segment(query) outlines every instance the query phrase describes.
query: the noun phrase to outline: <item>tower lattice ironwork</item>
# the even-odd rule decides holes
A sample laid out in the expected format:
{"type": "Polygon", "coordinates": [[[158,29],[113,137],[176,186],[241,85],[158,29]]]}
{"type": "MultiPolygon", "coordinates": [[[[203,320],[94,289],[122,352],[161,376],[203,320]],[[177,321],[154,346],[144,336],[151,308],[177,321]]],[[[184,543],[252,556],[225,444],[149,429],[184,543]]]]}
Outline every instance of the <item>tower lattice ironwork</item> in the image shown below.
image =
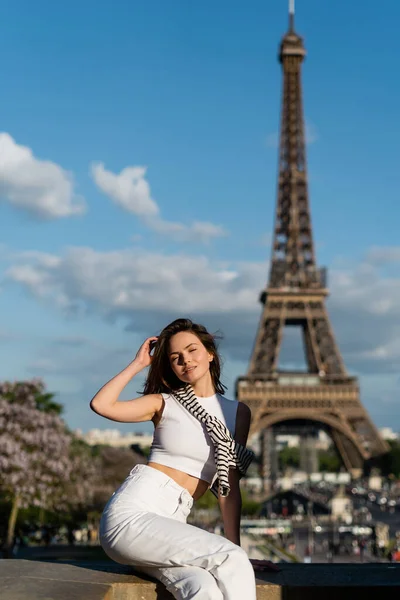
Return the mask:
{"type": "MultiPolygon", "coordinates": [[[[249,405],[253,415],[251,433],[262,432],[279,423],[290,422],[300,427],[310,421],[329,430],[346,468],[356,474],[362,468],[364,461],[387,451],[387,444],[383,441],[360,400],[358,379],[348,375],[334,336],[326,307],[327,288],[325,270],[317,267],[314,248],[308,192],[301,80],[301,66],[306,53],[302,38],[295,32],[293,2],[289,14],[289,29],[281,41],[279,56],[283,71],[283,81],[277,202],[269,281],[260,298],[263,308],[247,375],[237,380],[236,389],[238,399],[249,405]],[[300,326],[303,336],[305,356],[308,369],[306,373],[279,371],[278,360],[285,326],[300,326]]],[[[268,466],[264,470],[267,477],[268,466]]]]}

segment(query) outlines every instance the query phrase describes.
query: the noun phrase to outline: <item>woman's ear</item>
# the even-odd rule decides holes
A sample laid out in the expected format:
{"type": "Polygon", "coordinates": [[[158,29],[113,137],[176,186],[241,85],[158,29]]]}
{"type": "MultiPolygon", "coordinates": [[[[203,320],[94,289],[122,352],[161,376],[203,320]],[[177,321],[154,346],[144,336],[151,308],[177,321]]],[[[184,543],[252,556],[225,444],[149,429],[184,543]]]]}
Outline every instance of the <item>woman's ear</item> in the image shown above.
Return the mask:
{"type": "Polygon", "coordinates": [[[214,358],[213,354],[209,354],[209,362],[211,363],[212,362],[214,358]]]}

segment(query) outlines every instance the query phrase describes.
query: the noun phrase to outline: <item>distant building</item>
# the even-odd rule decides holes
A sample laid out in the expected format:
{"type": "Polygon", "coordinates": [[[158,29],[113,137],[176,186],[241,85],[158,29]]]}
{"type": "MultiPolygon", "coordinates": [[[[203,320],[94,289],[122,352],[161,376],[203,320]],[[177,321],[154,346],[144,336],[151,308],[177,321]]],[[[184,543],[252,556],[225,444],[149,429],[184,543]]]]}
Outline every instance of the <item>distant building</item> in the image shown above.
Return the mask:
{"type": "Polygon", "coordinates": [[[387,441],[398,441],[399,439],[399,433],[394,432],[392,428],[388,427],[384,427],[379,429],[379,432],[382,438],[387,441]]]}
{"type": "Polygon", "coordinates": [[[375,473],[371,473],[371,474],[368,480],[368,488],[371,490],[377,491],[381,491],[382,489],[383,479],[379,474],[375,473]]]}
{"type": "Polygon", "coordinates": [[[153,438],[152,434],[140,432],[130,433],[123,433],[116,429],[109,429],[103,430],[97,429],[93,429],[84,434],[81,430],[77,429],[74,433],[91,446],[98,445],[106,445],[116,447],[129,447],[132,445],[136,445],[142,448],[151,446],[153,438]]]}
{"type": "MultiPolygon", "coordinates": [[[[298,448],[300,445],[302,435],[296,434],[281,433],[277,432],[274,436],[277,451],[279,452],[284,448],[298,448]]],[[[315,448],[318,450],[327,450],[332,444],[332,439],[325,431],[321,429],[315,439],[315,448]]],[[[256,433],[248,440],[248,446],[257,454],[261,453],[261,449],[259,437],[260,433],[256,433]]]]}
{"type": "Polygon", "coordinates": [[[351,524],[353,516],[353,503],[351,499],[347,496],[345,489],[343,485],[341,485],[330,501],[331,511],[332,518],[344,521],[351,524]]]}

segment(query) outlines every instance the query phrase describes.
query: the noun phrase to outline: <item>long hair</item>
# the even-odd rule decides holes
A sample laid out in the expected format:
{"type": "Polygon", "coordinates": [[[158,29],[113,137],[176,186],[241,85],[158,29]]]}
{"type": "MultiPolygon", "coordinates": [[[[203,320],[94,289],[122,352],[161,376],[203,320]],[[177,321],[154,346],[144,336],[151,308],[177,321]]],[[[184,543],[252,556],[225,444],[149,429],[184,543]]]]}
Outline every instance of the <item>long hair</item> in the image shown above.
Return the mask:
{"type": "Polygon", "coordinates": [[[181,318],[175,320],[162,330],[155,345],[153,357],[145,384],[144,385],[143,394],[171,393],[185,385],[176,375],[173,371],[170,363],[169,354],[169,342],[172,336],[180,332],[187,331],[196,335],[209,353],[213,355],[213,359],[210,363],[210,373],[213,385],[216,393],[223,394],[226,388],[220,381],[221,369],[221,361],[215,341],[216,337],[209,333],[203,325],[194,323],[189,319],[181,318]]]}

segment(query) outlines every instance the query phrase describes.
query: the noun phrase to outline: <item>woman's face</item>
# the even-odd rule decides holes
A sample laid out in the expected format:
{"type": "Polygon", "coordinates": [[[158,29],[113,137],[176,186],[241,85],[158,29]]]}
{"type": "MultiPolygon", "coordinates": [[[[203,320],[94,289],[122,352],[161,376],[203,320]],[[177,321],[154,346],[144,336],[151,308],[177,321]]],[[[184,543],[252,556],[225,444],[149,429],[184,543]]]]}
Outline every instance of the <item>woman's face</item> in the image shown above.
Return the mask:
{"type": "Polygon", "coordinates": [[[172,336],[169,343],[169,359],[173,371],[180,380],[186,383],[194,384],[209,372],[210,363],[213,359],[213,355],[209,353],[203,344],[197,336],[191,332],[183,331],[172,336]]]}

